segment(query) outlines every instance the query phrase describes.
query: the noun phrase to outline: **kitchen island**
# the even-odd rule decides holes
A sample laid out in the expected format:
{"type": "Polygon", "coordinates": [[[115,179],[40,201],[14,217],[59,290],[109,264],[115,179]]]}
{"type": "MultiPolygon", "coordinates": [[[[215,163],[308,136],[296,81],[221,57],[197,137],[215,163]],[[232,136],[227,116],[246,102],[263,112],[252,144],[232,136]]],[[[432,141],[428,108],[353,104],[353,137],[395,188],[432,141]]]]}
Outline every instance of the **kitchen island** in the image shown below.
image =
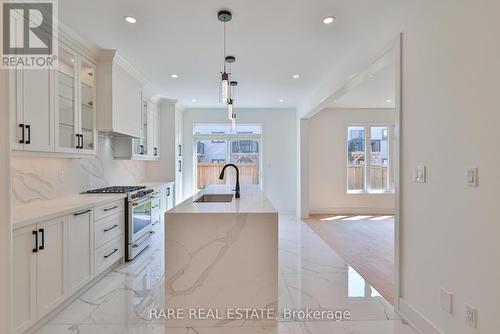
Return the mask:
{"type": "Polygon", "coordinates": [[[232,189],[225,185],[211,185],[166,213],[166,244],[165,248],[166,266],[165,292],[166,296],[167,327],[277,326],[278,274],[278,214],[258,185],[244,185],[241,190],[241,198],[235,198],[232,189]]]}

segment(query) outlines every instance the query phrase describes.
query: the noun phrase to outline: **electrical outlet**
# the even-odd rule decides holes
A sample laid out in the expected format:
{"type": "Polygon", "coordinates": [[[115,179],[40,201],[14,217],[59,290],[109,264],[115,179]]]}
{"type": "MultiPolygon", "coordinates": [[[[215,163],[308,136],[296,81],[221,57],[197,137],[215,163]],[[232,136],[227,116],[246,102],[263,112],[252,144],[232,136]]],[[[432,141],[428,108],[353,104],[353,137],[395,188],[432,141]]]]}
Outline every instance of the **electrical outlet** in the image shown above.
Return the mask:
{"type": "Polygon", "coordinates": [[[413,177],[413,181],[416,183],[426,183],[426,167],[424,166],[416,166],[414,170],[413,177]]]}
{"type": "Polygon", "coordinates": [[[466,184],[471,187],[476,187],[478,186],[477,173],[477,168],[468,168],[466,172],[466,184]]]}
{"type": "Polygon", "coordinates": [[[445,288],[440,288],[440,301],[441,309],[446,312],[451,314],[452,312],[452,294],[444,289],[445,288]]]}
{"type": "Polygon", "coordinates": [[[58,174],[58,181],[61,185],[62,184],[65,182],[65,175],[64,171],[59,171],[58,174]]]}
{"type": "Polygon", "coordinates": [[[477,310],[473,307],[467,304],[465,304],[465,320],[466,324],[472,327],[472,328],[476,328],[477,324],[477,310]]]}

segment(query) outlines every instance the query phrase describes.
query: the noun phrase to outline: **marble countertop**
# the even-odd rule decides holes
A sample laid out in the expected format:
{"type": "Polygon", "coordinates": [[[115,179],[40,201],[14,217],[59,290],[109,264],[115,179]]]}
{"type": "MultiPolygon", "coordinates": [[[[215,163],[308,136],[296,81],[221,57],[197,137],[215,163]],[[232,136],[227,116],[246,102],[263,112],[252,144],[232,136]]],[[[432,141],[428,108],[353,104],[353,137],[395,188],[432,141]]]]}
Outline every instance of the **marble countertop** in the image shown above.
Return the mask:
{"type": "Polygon", "coordinates": [[[72,195],[54,199],[38,201],[26,204],[19,205],[12,208],[12,228],[16,229],[36,223],[70,214],[82,210],[126,198],[126,194],[81,194],[77,195],[72,195]]]}
{"type": "Polygon", "coordinates": [[[169,210],[167,214],[184,213],[276,213],[276,210],[258,185],[242,185],[240,192],[241,198],[233,198],[232,202],[224,203],[197,203],[193,201],[205,194],[234,194],[234,185],[209,185],[203,190],[191,197],[187,199],[175,207],[169,210]]]}

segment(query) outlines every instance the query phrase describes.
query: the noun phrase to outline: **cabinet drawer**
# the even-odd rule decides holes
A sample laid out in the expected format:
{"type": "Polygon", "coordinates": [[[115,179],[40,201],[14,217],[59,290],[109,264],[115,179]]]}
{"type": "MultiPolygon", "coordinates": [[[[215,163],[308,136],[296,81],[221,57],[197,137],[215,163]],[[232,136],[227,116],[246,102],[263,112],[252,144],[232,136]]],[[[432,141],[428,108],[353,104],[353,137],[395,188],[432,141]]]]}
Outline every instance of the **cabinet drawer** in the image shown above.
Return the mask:
{"type": "Polygon", "coordinates": [[[96,221],[110,216],[115,214],[124,212],[124,206],[125,200],[123,199],[121,200],[109,203],[106,204],[95,208],[94,212],[95,218],[96,221]]]}
{"type": "Polygon", "coordinates": [[[124,249],[124,241],[123,237],[119,237],[108,243],[102,246],[95,251],[95,274],[98,275],[108,268],[121,258],[123,257],[124,249]]]}
{"type": "Polygon", "coordinates": [[[124,230],[124,224],[125,216],[123,212],[107,217],[98,221],[96,221],[94,230],[95,238],[95,249],[96,249],[108,242],[123,234],[124,230]]]}

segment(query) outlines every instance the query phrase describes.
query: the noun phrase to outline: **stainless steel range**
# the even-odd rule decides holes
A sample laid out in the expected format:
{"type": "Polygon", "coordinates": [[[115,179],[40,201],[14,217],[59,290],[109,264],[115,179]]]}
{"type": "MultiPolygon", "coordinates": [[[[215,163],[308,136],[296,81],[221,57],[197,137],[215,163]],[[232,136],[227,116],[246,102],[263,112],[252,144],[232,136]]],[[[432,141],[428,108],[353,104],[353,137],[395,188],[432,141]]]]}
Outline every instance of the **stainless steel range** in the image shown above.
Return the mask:
{"type": "Polygon", "coordinates": [[[154,189],[143,186],[114,186],[110,187],[87,191],[86,193],[92,194],[119,193],[127,193],[126,204],[126,209],[125,238],[126,242],[125,247],[125,257],[126,261],[130,261],[151,244],[151,238],[153,233],[152,228],[152,202],[154,198],[154,189]]]}

